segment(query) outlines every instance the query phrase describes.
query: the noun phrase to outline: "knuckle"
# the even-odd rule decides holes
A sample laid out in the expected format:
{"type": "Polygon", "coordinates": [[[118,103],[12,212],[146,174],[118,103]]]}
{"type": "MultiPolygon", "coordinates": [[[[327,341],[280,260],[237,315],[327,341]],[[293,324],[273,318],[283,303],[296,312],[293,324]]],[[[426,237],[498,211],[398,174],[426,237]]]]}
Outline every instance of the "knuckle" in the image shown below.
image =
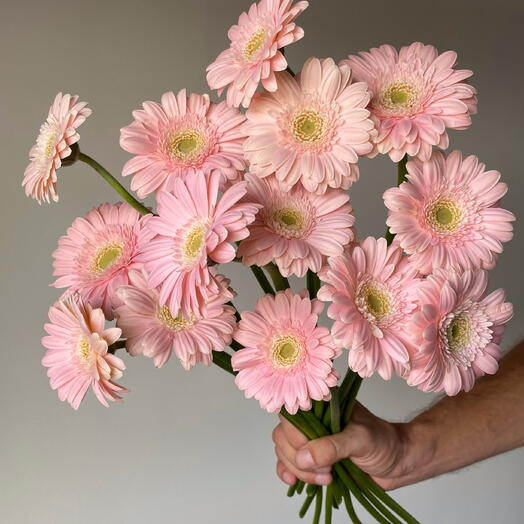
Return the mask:
{"type": "Polygon", "coordinates": [[[272,435],[272,439],[275,444],[280,440],[281,436],[282,429],[280,424],[273,429],[272,435]]]}

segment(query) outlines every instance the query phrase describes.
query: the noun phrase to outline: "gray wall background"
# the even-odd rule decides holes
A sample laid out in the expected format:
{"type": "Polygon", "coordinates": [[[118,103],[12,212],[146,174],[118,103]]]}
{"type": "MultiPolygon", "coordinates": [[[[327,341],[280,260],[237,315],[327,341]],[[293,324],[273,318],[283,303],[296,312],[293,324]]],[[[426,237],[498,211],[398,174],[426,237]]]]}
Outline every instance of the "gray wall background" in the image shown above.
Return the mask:
{"type": "MultiPolygon", "coordinates": [[[[285,498],[285,488],[275,476],[271,432],[276,420],[248,401],[220,369],[199,368],[188,374],[174,360],[158,371],[147,358],[127,359],[128,369],[122,382],[131,389],[124,404],[105,409],[89,394],[78,413],[58,401],[39,362],[44,351],[39,342],[49,306],[60,293],[47,285],[51,280],[51,252],[73,219],[100,202],[117,200],[110,187],[84,164],[60,171],[60,204],[40,206],[24,197],[20,184],[30,147],[57,91],[76,93],[89,102],[95,114],[81,127],[82,148],[117,175],[128,156],[118,146],[119,128],[130,122],[131,112],[144,100],[157,100],[164,91],[185,87],[196,92],[206,92],[204,69],[227,44],[226,31],[250,0],[119,0],[14,2],[0,1],[0,140],[2,191],[0,214],[2,220],[0,398],[0,522],[12,524],[161,523],[236,523],[297,522],[298,500],[285,498]]],[[[399,46],[419,40],[459,52],[460,65],[476,71],[472,81],[479,91],[479,112],[470,131],[451,133],[452,147],[476,154],[491,168],[499,169],[511,189],[504,205],[520,215],[524,184],[522,171],[523,73],[522,64],[524,11],[519,2],[385,1],[361,2],[314,0],[299,21],[307,36],[287,50],[290,63],[297,70],[309,55],[339,58],[384,42],[399,46]]],[[[395,491],[394,496],[426,524],[522,523],[524,450],[516,450],[459,472],[395,491]]],[[[380,194],[395,181],[395,168],[386,158],[361,161],[362,178],[350,191],[360,234],[381,235],[386,214],[380,194]]],[[[397,381],[370,380],[363,387],[360,400],[379,415],[402,421],[431,402],[432,397],[397,381]]],[[[522,221],[492,275],[491,288],[505,286],[517,310],[503,343],[506,349],[524,335],[523,322],[522,221]]],[[[241,308],[251,307],[260,294],[249,272],[237,265],[226,269],[242,294],[236,301],[241,308]]],[[[334,521],[346,522],[340,514],[334,521]]]]}

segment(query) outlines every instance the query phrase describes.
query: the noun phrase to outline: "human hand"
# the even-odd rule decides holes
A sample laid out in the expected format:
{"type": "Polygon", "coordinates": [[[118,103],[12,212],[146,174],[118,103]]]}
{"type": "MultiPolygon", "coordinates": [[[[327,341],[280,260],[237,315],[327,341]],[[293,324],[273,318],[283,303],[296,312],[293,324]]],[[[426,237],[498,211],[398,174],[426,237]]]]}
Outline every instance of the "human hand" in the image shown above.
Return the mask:
{"type": "Polygon", "coordinates": [[[410,448],[408,424],[393,424],[378,418],[357,402],[354,409],[351,421],[340,433],[310,441],[289,422],[282,417],[273,432],[273,437],[277,459],[277,473],[283,482],[292,485],[299,479],[310,484],[326,485],[332,482],[331,466],[344,458],[349,458],[364,471],[368,473],[378,485],[387,490],[393,489],[411,483],[409,475],[417,466],[413,457],[417,454],[410,448]]]}

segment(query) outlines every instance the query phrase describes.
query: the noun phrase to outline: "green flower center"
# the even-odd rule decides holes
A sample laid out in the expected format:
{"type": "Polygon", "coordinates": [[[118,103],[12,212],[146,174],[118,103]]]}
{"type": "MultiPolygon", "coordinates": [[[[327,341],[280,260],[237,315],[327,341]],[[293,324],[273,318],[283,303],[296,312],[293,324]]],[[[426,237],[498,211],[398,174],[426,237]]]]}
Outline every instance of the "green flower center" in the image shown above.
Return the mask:
{"type": "Polygon", "coordinates": [[[462,314],[454,318],[450,323],[446,330],[446,338],[450,349],[454,352],[458,352],[468,344],[470,338],[471,328],[471,323],[469,319],[466,315],[462,314]]]}
{"type": "Polygon", "coordinates": [[[97,251],[92,264],[92,268],[94,273],[100,273],[104,271],[108,268],[112,266],[119,260],[123,253],[124,248],[122,244],[117,242],[112,242],[107,244],[97,251]]]}
{"type": "Polygon", "coordinates": [[[408,110],[412,108],[416,105],[418,98],[417,90],[412,86],[404,82],[396,82],[385,89],[380,97],[380,105],[384,108],[394,112],[408,110]]]}
{"type": "Polygon", "coordinates": [[[431,205],[428,211],[428,220],[433,229],[440,232],[448,232],[455,231],[460,225],[462,217],[462,212],[455,202],[447,199],[441,199],[431,205]]]}
{"type": "Polygon", "coordinates": [[[291,124],[291,128],[293,135],[298,142],[308,144],[315,143],[322,139],[325,129],[325,122],[321,115],[317,112],[312,110],[304,110],[295,115],[291,124]]]}
{"type": "Polygon", "coordinates": [[[383,318],[390,312],[391,308],[390,301],[387,294],[379,288],[371,285],[363,287],[361,294],[363,298],[368,312],[372,314],[377,320],[381,320],[383,318]]]}
{"type": "Polygon", "coordinates": [[[294,366],[298,361],[301,355],[302,343],[293,335],[281,335],[274,340],[272,346],[271,354],[273,362],[276,366],[286,368],[294,366]]]}
{"type": "Polygon", "coordinates": [[[169,137],[168,142],[168,149],[171,154],[180,160],[189,160],[198,156],[205,142],[205,140],[201,133],[195,130],[183,130],[169,137]]]}

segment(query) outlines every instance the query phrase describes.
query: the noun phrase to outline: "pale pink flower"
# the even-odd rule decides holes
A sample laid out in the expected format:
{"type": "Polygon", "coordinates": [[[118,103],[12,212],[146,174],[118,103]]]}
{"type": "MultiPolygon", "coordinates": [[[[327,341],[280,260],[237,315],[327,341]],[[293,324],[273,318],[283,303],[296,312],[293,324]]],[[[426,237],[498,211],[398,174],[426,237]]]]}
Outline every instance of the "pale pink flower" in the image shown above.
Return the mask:
{"type": "Polygon", "coordinates": [[[458,55],[453,51],[447,51],[439,55],[435,47],[416,42],[409,46],[401,48],[399,52],[390,45],[383,45],[342,61],[351,67],[356,80],[366,82],[373,94],[369,108],[378,131],[372,156],[378,153],[388,154],[397,163],[405,154],[425,160],[429,159],[433,145],[446,150],[449,143],[447,128],[462,130],[468,128],[471,123],[471,115],[476,113],[477,105],[476,89],[464,81],[473,74],[470,70],[454,69],[458,55]]]}
{"type": "Polygon", "coordinates": [[[237,109],[229,107],[225,102],[217,103],[210,102],[208,95],[188,94],[183,88],[176,96],[173,92],[165,93],[161,99],[161,104],[154,102],[143,102],[143,109],[133,111],[134,122],[121,129],[120,145],[125,151],[137,155],[126,163],[123,169],[123,176],[133,175],[131,187],[142,198],[153,192],[160,190],[173,190],[176,178],[193,175],[198,171],[220,170],[224,183],[237,180],[246,166],[241,147],[246,136],[242,128],[246,118],[237,109]]]}
{"type": "Polygon", "coordinates": [[[145,267],[149,274],[149,287],[160,287],[159,300],[161,305],[167,305],[172,315],[177,316],[180,311],[187,316],[203,307],[210,294],[218,292],[218,285],[208,267],[208,257],[216,263],[227,263],[235,258],[235,249],[231,243],[246,238],[249,234],[247,227],[253,221],[260,206],[256,204],[238,201],[246,194],[246,182],[238,182],[225,191],[222,196],[218,197],[220,173],[214,172],[209,175],[198,173],[191,177],[175,180],[173,193],[161,192],[157,194],[157,216],[152,217],[147,223],[146,228],[154,235],[153,239],[145,244],[140,259],[145,262],[145,267]]]}
{"type": "Polygon", "coordinates": [[[262,408],[270,412],[278,412],[284,405],[288,412],[294,414],[298,409],[309,410],[313,400],[328,400],[332,397],[329,388],[337,385],[338,375],[331,362],[341,353],[333,344],[328,328],[316,325],[323,306],[319,301],[308,299],[306,291],[296,295],[290,288],[272,295],[268,294],[258,300],[254,312],[243,312],[234,338],[245,347],[233,354],[231,362],[234,370],[238,371],[235,381],[238,387],[245,392],[247,398],[255,397],[259,401],[262,408]]]}
{"type": "Polygon", "coordinates": [[[388,246],[384,238],[376,239],[369,236],[342,256],[330,258],[327,266],[322,269],[318,276],[327,284],[319,288],[318,299],[331,303],[326,314],[335,321],[331,330],[335,344],[339,347],[349,349],[348,358],[349,367],[363,377],[369,377],[376,371],[385,379],[391,378],[393,372],[402,375],[409,366],[411,348],[409,333],[406,329],[407,321],[416,309],[416,288],[419,282],[414,268],[409,263],[399,247],[388,246]]]}
{"type": "Polygon", "coordinates": [[[366,108],[370,98],[370,94],[365,83],[350,83],[351,70],[348,66],[338,67],[332,59],[309,58],[305,64],[301,73],[295,78],[285,71],[277,74],[278,89],[273,93],[264,92],[255,96],[246,114],[248,121],[245,129],[249,137],[244,144],[244,151],[252,172],[261,177],[265,177],[274,174],[287,191],[299,181],[308,191],[323,194],[328,187],[347,189],[358,177],[357,156],[368,154],[372,148],[371,139],[375,132],[373,123],[369,118],[369,112],[366,108]]]}
{"type": "Polygon", "coordinates": [[[412,262],[423,273],[428,274],[435,268],[459,267],[465,269],[494,267],[496,255],[502,252],[502,243],[510,240],[513,235],[511,222],[516,219],[513,214],[499,206],[499,201],[507,191],[506,184],[499,182],[500,173],[493,170],[485,171],[485,167],[474,155],[463,158],[461,152],[455,151],[447,156],[436,150],[426,163],[415,158],[407,163],[407,180],[398,187],[388,189],[384,194],[384,201],[389,210],[387,222],[395,238],[410,257],[412,262]]]}
{"type": "Polygon", "coordinates": [[[76,294],[71,294],[65,299],[54,304],[49,311],[50,322],[44,326],[48,336],[42,337],[42,344],[48,349],[41,363],[46,367],[52,389],[57,390],[60,401],[66,401],[77,410],[89,387],[104,406],[108,407],[107,400],[120,401],[119,393],[128,391],[114,381],[120,379],[125,366],[121,359],[108,352],[108,346],[115,342],[121,336],[121,330],[117,328],[105,328],[104,314],[101,309],[94,309],[76,294]]]}
{"type": "Polygon", "coordinates": [[[45,122],[40,128],[39,135],[35,144],[29,152],[30,162],[25,171],[24,178],[22,184],[25,188],[25,193],[40,202],[45,201],[49,203],[51,198],[56,203],[59,199],[56,187],[57,176],[56,172],[62,165],[62,161],[72,154],[71,146],[79,141],[80,136],[76,130],[91,113],[91,109],[87,108],[87,102],[78,102],[78,96],[74,95],[58,93],[55,98],[45,122]]]}
{"type": "Polygon", "coordinates": [[[296,185],[287,193],[282,191],[279,182],[273,177],[262,179],[250,174],[245,176],[248,181],[248,190],[246,200],[260,204],[264,207],[257,213],[255,220],[249,227],[250,236],[242,241],[237,251],[237,256],[242,257],[243,264],[263,266],[274,260],[283,276],[296,275],[302,278],[308,269],[316,273],[320,270],[326,256],[333,256],[341,254],[344,248],[353,238],[352,226],[354,221],[348,195],[339,189],[328,189],[324,195],[318,195],[308,192],[300,185],[296,185]]]}
{"type": "Polygon", "coordinates": [[[131,355],[142,354],[153,359],[155,367],[161,367],[170,359],[172,352],[179,358],[184,368],[189,369],[199,362],[209,365],[212,360],[212,350],[221,351],[231,343],[236,321],[234,308],[225,304],[234,297],[229,288],[229,280],[221,275],[214,276],[220,292],[208,295],[205,314],[196,311],[188,316],[171,314],[168,306],[160,304],[158,289],[149,289],[147,282],[147,276],[144,271],[130,271],[130,285],[119,287],[118,294],[123,303],[116,311],[117,326],[122,329],[122,335],[126,339],[126,348],[131,355]]]}
{"type": "Polygon", "coordinates": [[[140,242],[148,240],[148,233],[144,229],[144,224],[150,216],[143,217],[127,203],[106,204],[93,208],[84,218],[76,218],[66,234],[59,239],[58,247],[53,254],[54,260],[54,276],[58,277],[52,285],[58,288],[68,287],[70,292],[78,292],[84,300],[96,308],[102,308],[107,319],[113,319],[113,309],[121,303],[116,294],[117,288],[129,282],[128,271],[133,268],[139,268],[141,264],[137,260],[140,242]]]}
{"type": "Polygon", "coordinates": [[[237,24],[230,28],[228,34],[231,43],[229,48],[221,52],[214,62],[207,67],[207,80],[211,89],[218,89],[219,96],[227,87],[227,103],[231,106],[238,107],[241,103],[244,107],[248,106],[260,82],[267,91],[275,91],[277,86],[274,72],[286,70],[287,62],[280,49],[302,38],[305,32],[293,22],[308,5],[305,0],[292,4],[292,0],[262,0],[257,4],[252,4],[248,13],[241,13],[237,24]]]}
{"type": "Polygon", "coordinates": [[[477,378],[485,374],[494,374],[497,370],[501,352],[500,344],[504,330],[504,324],[512,317],[513,309],[511,304],[505,301],[505,292],[499,289],[486,296],[487,274],[484,270],[467,270],[461,274],[452,270],[437,270],[420,285],[419,290],[421,309],[413,316],[410,326],[418,350],[414,357],[408,383],[418,387],[424,391],[444,391],[449,395],[455,395],[462,390],[467,391],[471,390],[477,378]]]}

